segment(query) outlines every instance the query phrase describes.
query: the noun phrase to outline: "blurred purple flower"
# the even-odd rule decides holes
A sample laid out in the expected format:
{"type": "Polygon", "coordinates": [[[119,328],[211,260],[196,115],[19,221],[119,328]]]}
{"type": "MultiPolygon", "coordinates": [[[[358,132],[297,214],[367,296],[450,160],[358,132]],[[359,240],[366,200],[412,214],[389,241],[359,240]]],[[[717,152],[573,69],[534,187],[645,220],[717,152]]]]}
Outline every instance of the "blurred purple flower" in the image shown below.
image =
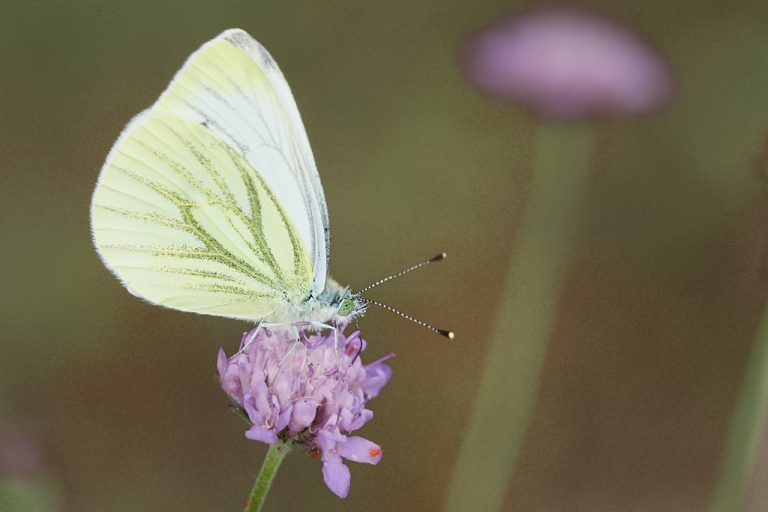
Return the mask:
{"type": "Polygon", "coordinates": [[[0,433],[0,477],[22,477],[31,478],[40,474],[44,471],[47,462],[46,451],[39,436],[23,426],[14,424],[5,426],[0,433]]]}
{"type": "Polygon", "coordinates": [[[545,7],[503,19],[470,37],[463,48],[461,59],[465,74],[469,81],[482,90],[509,100],[526,104],[548,117],[575,120],[601,114],[640,114],[659,109],[672,95],[673,85],[670,70],[664,58],[644,43],[637,34],[613,21],[584,10],[571,7],[545,7]]]}
{"type": "Polygon", "coordinates": [[[328,336],[316,334],[307,337],[303,333],[301,343],[294,343],[293,335],[284,331],[271,332],[258,328],[244,334],[241,345],[248,348],[228,359],[222,348],[218,355],[218,371],[222,388],[247,414],[252,426],[244,435],[250,439],[270,444],[289,439],[306,447],[311,456],[319,456],[322,460],[324,481],[331,491],[343,498],[347,496],[350,484],[350,472],[341,459],[377,465],[383,453],[380,446],[361,437],[345,435],[360,428],[373,417],[373,412],[365,407],[368,400],[377,396],[391,377],[391,370],[385,363],[392,354],[365,366],[358,355],[367,347],[358,330],[348,337],[339,332],[336,346],[333,333],[328,336]]]}

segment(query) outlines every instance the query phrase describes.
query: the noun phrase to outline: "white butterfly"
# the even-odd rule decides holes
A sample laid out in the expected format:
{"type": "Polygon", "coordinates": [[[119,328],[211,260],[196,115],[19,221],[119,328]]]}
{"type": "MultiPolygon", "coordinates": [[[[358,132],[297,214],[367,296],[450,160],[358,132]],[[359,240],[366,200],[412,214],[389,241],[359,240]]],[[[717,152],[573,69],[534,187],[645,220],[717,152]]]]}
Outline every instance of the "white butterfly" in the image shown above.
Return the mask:
{"type": "Polygon", "coordinates": [[[283,325],[301,323],[329,327],[347,323],[363,314],[369,301],[327,276],[330,242],[329,222],[325,198],[307,136],[287,82],[269,53],[243,30],[227,30],[192,54],[154,105],[134,118],[123,131],[105,161],[92,199],[91,219],[94,242],[104,263],[132,293],[155,304],[184,311],[283,325]]]}

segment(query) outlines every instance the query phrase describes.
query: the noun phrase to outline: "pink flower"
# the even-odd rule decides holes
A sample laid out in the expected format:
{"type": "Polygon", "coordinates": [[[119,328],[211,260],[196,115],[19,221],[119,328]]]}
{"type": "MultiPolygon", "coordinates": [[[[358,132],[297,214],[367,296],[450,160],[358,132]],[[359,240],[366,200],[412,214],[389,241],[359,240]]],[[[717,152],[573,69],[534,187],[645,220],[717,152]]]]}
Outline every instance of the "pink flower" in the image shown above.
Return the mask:
{"type": "Polygon", "coordinates": [[[346,435],[365,425],[373,416],[373,412],[365,407],[368,400],[377,396],[391,377],[391,369],[384,363],[392,354],[368,365],[363,364],[359,355],[367,347],[358,330],[348,337],[339,332],[337,342],[332,332],[327,336],[313,334],[308,337],[302,334],[301,342],[295,343],[291,333],[284,331],[271,332],[257,327],[243,336],[241,347],[247,348],[228,359],[222,348],[218,355],[218,371],[222,388],[246,413],[253,426],[245,432],[246,438],[270,444],[290,439],[306,448],[310,455],[319,455],[323,463],[323,475],[326,485],[339,497],[347,497],[350,484],[350,472],[341,459],[377,465],[383,453],[380,446],[361,437],[346,435]]]}
{"type": "Polygon", "coordinates": [[[530,106],[546,116],[564,119],[580,119],[599,114],[638,114],[656,110],[670,98],[673,88],[670,70],[665,60],[640,39],[637,34],[615,22],[584,10],[571,7],[544,7],[504,19],[470,37],[463,50],[462,63],[468,80],[480,89],[503,98],[530,106]]]}

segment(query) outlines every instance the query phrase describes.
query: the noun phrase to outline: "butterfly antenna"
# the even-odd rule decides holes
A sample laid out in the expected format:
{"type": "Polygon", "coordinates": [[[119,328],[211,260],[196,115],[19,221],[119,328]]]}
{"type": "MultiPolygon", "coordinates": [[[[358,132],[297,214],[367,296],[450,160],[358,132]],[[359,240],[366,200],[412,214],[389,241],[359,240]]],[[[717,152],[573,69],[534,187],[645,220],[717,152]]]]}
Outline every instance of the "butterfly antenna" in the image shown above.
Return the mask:
{"type": "Polygon", "coordinates": [[[390,311],[423,327],[449,339],[454,339],[455,335],[454,332],[437,328],[425,322],[419,320],[394,308],[374,300],[360,297],[362,298],[360,299],[367,303],[376,305],[389,311],[390,311]]]}
{"type": "Polygon", "coordinates": [[[393,279],[397,278],[410,272],[428,265],[434,262],[441,261],[447,257],[446,253],[442,252],[431,258],[414,265],[404,270],[379,280],[368,286],[358,291],[358,293],[362,293],[393,279]]]}

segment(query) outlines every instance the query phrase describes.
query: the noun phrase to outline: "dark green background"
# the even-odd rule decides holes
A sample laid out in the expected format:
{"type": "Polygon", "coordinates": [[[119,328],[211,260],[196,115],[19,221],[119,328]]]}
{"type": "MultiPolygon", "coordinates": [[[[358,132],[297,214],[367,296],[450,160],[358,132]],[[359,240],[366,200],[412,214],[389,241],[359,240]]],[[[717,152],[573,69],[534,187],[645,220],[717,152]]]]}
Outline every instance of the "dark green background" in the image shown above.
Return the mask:
{"type": "MultiPolygon", "coordinates": [[[[216,1],[91,2],[2,2],[0,13],[0,422],[20,421],[39,432],[49,455],[46,481],[63,511],[239,510],[266,448],[243,437],[244,425],[232,415],[214,377],[217,347],[233,350],[247,324],[154,308],[129,295],[99,262],[89,239],[88,204],[101,164],[126,121],[153,102],[191,51],[227,27],[245,28],[270,50],[288,78],[307,127],[324,185],[333,229],[332,275],[355,288],[445,249],[447,262],[382,288],[372,296],[457,333],[457,341],[448,342],[385,312],[371,311],[361,324],[369,343],[367,359],[395,351],[393,381],[371,405],[377,417],[360,433],[382,444],[385,455],[378,467],[353,464],[351,496],[342,502],[323,486],[320,462],[293,454],[282,469],[268,503],[269,510],[435,510],[440,507],[480,373],[529,180],[536,120],[515,107],[492,101],[466,86],[456,66],[456,47],[469,32],[524,4],[498,1],[344,2],[216,1]]],[[[704,509],[712,489],[728,423],[765,294],[766,209],[758,173],[768,134],[768,11],[763,2],[621,2],[593,3],[641,32],[667,55],[677,73],[679,96],[667,113],[649,119],[614,121],[598,126],[588,206],[574,247],[538,397],[518,469],[507,493],[509,511],[683,511],[704,509]]]]}

